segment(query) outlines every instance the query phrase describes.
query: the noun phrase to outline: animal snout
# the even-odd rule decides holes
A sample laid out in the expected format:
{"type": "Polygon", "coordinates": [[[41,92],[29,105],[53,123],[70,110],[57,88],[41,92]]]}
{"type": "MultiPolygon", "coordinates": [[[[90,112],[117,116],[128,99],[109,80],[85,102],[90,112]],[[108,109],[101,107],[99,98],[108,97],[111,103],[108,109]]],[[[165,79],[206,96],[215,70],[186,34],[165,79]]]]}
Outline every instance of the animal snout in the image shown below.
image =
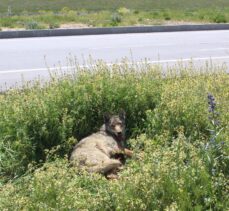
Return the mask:
{"type": "Polygon", "coordinates": [[[122,127],[120,125],[116,125],[115,128],[115,130],[117,134],[122,134],[122,127]]]}
{"type": "Polygon", "coordinates": [[[120,136],[122,135],[122,131],[118,131],[117,133],[119,137],[120,136]]]}

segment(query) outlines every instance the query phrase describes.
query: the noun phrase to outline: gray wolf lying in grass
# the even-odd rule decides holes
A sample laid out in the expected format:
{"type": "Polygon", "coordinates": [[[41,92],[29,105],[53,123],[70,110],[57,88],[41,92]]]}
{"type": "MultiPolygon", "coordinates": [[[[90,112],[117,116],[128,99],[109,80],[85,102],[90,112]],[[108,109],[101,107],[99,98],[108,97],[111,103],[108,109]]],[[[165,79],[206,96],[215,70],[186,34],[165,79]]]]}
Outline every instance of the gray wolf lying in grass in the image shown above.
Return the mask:
{"type": "Polygon", "coordinates": [[[70,159],[71,163],[76,167],[83,168],[90,172],[100,173],[103,174],[109,178],[109,175],[115,175],[121,167],[123,163],[122,161],[125,156],[132,156],[132,151],[128,150],[129,149],[124,148],[125,136],[125,122],[126,116],[124,111],[120,111],[119,115],[114,115],[104,114],[104,123],[98,132],[94,133],[91,135],[83,139],[77,144],[75,146],[71,154],[70,159]]]}

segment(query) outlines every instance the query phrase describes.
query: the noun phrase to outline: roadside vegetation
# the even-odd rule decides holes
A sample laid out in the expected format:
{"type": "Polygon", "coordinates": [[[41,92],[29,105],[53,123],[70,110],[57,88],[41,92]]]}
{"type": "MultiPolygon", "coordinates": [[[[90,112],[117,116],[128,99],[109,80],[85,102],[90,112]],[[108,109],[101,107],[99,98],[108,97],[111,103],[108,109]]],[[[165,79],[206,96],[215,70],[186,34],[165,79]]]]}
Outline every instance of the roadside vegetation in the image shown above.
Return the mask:
{"type": "Polygon", "coordinates": [[[153,0],[124,0],[126,1],[120,0],[93,0],[95,1],[87,0],[76,0],[78,1],[66,0],[62,1],[58,0],[54,0],[50,1],[46,0],[41,1],[39,0],[1,0],[0,5],[0,12],[3,13],[8,9],[9,5],[15,13],[18,14],[24,11],[24,10],[32,12],[36,12],[39,10],[50,10],[56,12],[67,6],[74,10],[80,10],[84,9],[88,11],[93,11],[110,10],[108,11],[116,10],[122,7],[128,8],[132,10],[146,11],[150,11],[160,9],[172,9],[185,10],[190,9],[190,10],[199,8],[200,9],[213,8],[217,8],[222,9],[229,6],[228,0],[194,0],[190,1],[186,0],[159,0],[161,1],[153,0]]]}
{"type": "Polygon", "coordinates": [[[153,2],[148,0],[140,1],[139,0],[133,1],[109,1],[109,5],[105,0],[87,1],[74,1],[64,2],[46,1],[29,1],[23,2],[14,0],[10,2],[2,1],[0,4],[0,30],[21,29],[43,29],[66,28],[91,27],[131,26],[142,25],[180,24],[207,23],[225,23],[229,22],[229,3],[226,1],[218,1],[214,0],[209,3],[209,1],[189,1],[185,0],[181,1],[170,1],[166,0],[153,2]]]}
{"type": "Polygon", "coordinates": [[[142,64],[130,64],[124,61],[121,65],[108,66],[100,62],[85,69],[75,67],[76,71],[70,75],[63,73],[62,78],[52,77],[51,81],[45,84],[37,82],[33,85],[25,85],[23,90],[17,89],[12,90],[0,96],[0,210],[134,210],[227,210],[229,206],[229,188],[228,184],[229,174],[229,109],[229,74],[223,71],[223,67],[213,67],[209,64],[198,69],[191,64],[187,66],[179,65],[173,69],[162,70],[160,66],[153,66],[146,63],[142,64]],[[67,158],[72,146],[83,137],[95,131],[101,126],[103,113],[109,111],[116,113],[121,107],[127,111],[127,134],[129,146],[135,153],[134,157],[128,160],[117,181],[109,181],[99,175],[82,172],[69,166],[67,158]]]}

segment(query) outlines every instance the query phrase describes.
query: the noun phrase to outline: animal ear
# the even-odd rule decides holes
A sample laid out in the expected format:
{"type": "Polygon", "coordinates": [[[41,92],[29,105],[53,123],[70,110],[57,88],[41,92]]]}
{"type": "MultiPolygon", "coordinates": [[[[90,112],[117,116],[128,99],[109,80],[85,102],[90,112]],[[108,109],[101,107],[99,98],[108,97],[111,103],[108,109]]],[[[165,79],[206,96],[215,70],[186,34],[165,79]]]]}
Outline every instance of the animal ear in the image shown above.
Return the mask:
{"type": "Polygon", "coordinates": [[[110,119],[111,115],[110,114],[106,112],[106,114],[105,112],[103,118],[104,116],[104,123],[108,123],[110,119]]]}
{"type": "Polygon", "coordinates": [[[119,116],[122,120],[124,120],[126,119],[126,112],[122,109],[121,111],[120,109],[119,116]]]}

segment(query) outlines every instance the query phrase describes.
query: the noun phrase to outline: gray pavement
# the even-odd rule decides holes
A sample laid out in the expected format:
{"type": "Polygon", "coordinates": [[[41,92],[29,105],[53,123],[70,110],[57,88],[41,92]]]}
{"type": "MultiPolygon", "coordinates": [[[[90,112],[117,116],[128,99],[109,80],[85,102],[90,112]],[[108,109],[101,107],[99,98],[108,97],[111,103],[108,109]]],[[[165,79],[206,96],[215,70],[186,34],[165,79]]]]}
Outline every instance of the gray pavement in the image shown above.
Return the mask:
{"type": "Polygon", "coordinates": [[[73,64],[69,64],[68,59],[76,57],[79,64],[83,65],[88,62],[89,56],[96,60],[101,59],[108,63],[120,62],[125,57],[132,61],[139,62],[145,58],[152,63],[159,63],[165,65],[173,65],[178,61],[189,62],[192,58],[195,63],[200,64],[210,60],[214,63],[219,64],[225,63],[229,67],[229,30],[222,30],[218,31],[204,31],[182,32],[145,33],[133,34],[92,35],[84,36],[45,37],[39,38],[9,39],[0,39],[0,85],[4,89],[6,83],[8,87],[16,83],[21,83],[23,77],[24,81],[32,80],[37,77],[48,78],[50,72],[55,71],[55,66],[61,66],[63,71],[73,64]]]}

